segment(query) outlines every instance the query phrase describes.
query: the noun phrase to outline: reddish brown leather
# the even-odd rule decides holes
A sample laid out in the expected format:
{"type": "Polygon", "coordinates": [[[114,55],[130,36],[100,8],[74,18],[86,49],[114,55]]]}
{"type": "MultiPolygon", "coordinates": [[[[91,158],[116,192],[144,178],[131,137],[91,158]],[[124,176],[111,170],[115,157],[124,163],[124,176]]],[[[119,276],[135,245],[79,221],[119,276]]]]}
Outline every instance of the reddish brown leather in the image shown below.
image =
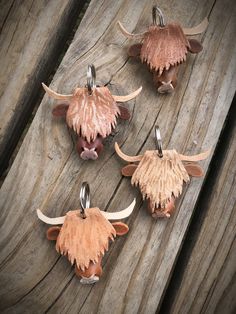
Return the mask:
{"type": "Polygon", "coordinates": [[[202,51],[203,47],[201,43],[198,40],[194,39],[189,39],[188,42],[189,40],[189,45],[190,45],[188,49],[191,53],[200,53],[198,52],[202,51]]]}
{"type": "Polygon", "coordinates": [[[142,49],[142,45],[140,42],[139,44],[135,44],[129,47],[128,52],[128,56],[131,57],[138,58],[140,57],[141,47],[142,49]]]}
{"type": "Polygon", "coordinates": [[[123,235],[127,234],[129,230],[129,228],[125,223],[119,222],[114,222],[116,223],[112,223],[112,225],[116,231],[116,235],[122,236],[123,235]]]}
{"type": "Polygon", "coordinates": [[[172,197],[169,203],[166,204],[165,208],[165,212],[167,213],[172,214],[175,208],[175,201],[174,197],[172,197]]]}
{"type": "Polygon", "coordinates": [[[159,218],[165,218],[170,216],[173,212],[175,208],[175,203],[174,205],[175,200],[173,196],[170,201],[166,204],[165,208],[155,208],[154,213],[150,203],[150,201],[148,201],[148,205],[147,208],[148,212],[152,215],[152,217],[156,219],[159,218]]]}
{"type": "Polygon", "coordinates": [[[52,226],[54,227],[50,227],[47,231],[46,236],[47,234],[47,239],[50,240],[57,240],[57,238],[61,229],[61,227],[57,226],[52,226]]]}
{"type": "Polygon", "coordinates": [[[97,159],[103,148],[102,138],[101,137],[97,137],[95,140],[95,141],[89,143],[84,139],[83,139],[80,137],[78,137],[77,142],[77,146],[76,146],[78,154],[79,154],[82,159],[93,159],[93,160],[97,159]]]}
{"type": "Polygon", "coordinates": [[[119,105],[120,113],[120,118],[124,120],[129,120],[130,118],[130,113],[128,109],[124,107],[119,105]]]}
{"type": "Polygon", "coordinates": [[[153,72],[153,78],[154,84],[158,87],[164,82],[166,83],[171,82],[174,88],[177,84],[177,75],[179,68],[179,66],[171,66],[169,70],[164,70],[162,74],[160,75],[159,76],[158,72],[153,72]]]}
{"type": "Polygon", "coordinates": [[[184,166],[190,176],[196,177],[200,177],[204,175],[204,172],[200,165],[197,165],[199,164],[192,162],[188,162],[190,163],[184,163],[184,166]]]}
{"type": "Polygon", "coordinates": [[[89,143],[94,141],[97,137],[99,135],[104,138],[108,136],[112,131],[116,124],[117,120],[117,115],[119,115],[119,109],[117,104],[113,96],[109,90],[107,86],[97,86],[93,91],[90,96],[87,88],[78,88],[76,89],[72,98],[70,101],[70,105],[67,112],[66,119],[68,126],[73,129],[76,133],[86,139],[89,143]]]}
{"type": "Polygon", "coordinates": [[[123,176],[130,177],[132,176],[134,172],[137,168],[138,165],[134,164],[130,164],[122,168],[121,172],[123,176]]]}
{"type": "Polygon", "coordinates": [[[161,75],[164,69],[168,70],[172,66],[179,64],[185,61],[189,46],[189,42],[184,34],[181,26],[173,23],[169,24],[162,28],[158,26],[150,26],[147,33],[144,36],[143,43],[140,55],[141,61],[147,63],[150,69],[157,71],[161,75]]]}
{"type": "Polygon", "coordinates": [[[89,267],[87,268],[83,271],[75,265],[75,272],[78,277],[84,277],[88,278],[92,276],[96,276],[100,277],[102,274],[102,269],[101,265],[102,257],[99,257],[98,262],[96,263],[90,262],[89,267]]]}
{"type": "Polygon", "coordinates": [[[54,109],[53,107],[52,113],[54,116],[59,117],[66,117],[66,115],[69,105],[67,104],[61,104],[57,105],[54,109]]]}

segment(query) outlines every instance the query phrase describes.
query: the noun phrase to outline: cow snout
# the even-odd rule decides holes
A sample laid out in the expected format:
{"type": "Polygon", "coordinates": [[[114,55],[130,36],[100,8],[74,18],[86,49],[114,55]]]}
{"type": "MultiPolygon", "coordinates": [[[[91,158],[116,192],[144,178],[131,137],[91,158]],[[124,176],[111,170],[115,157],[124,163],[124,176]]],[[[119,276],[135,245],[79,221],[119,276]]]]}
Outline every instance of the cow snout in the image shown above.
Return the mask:
{"type": "Polygon", "coordinates": [[[164,70],[160,76],[158,72],[153,72],[153,76],[154,84],[156,85],[158,92],[162,94],[171,93],[173,92],[177,84],[177,80],[178,66],[171,66],[168,70],[164,70]]]}
{"type": "Polygon", "coordinates": [[[165,208],[155,208],[154,212],[150,204],[150,200],[149,199],[147,208],[148,212],[152,215],[152,217],[156,219],[161,218],[170,218],[170,217],[173,212],[175,208],[175,201],[173,197],[172,197],[170,201],[166,204],[165,208]]]}
{"type": "Polygon", "coordinates": [[[171,81],[167,82],[160,82],[160,85],[157,90],[158,90],[159,93],[163,94],[168,93],[172,93],[174,91],[174,87],[171,81]]]}
{"type": "Polygon", "coordinates": [[[101,152],[103,147],[102,140],[100,137],[96,138],[95,141],[89,143],[84,139],[80,137],[79,136],[77,143],[77,149],[78,153],[83,160],[96,160],[101,152]]]}
{"type": "Polygon", "coordinates": [[[91,284],[95,283],[99,281],[99,277],[97,276],[92,276],[88,278],[87,277],[83,277],[80,279],[80,283],[83,284],[91,284]]]}
{"type": "Polygon", "coordinates": [[[82,269],[77,267],[77,264],[75,267],[75,272],[77,276],[81,278],[80,281],[83,284],[92,284],[98,281],[99,281],[99,279],[102,274],[102,267],[101,265],[102,257],[98,257],[98,262],[90,262],[88,268],[87,268],[83,270],[82,269]]]}
{"type": "Polygon", "coordinates": [[[96,160],[98,157],[98,155],[96,151],[95,152],[95,148],[89,149],[85,147],[84,146],[82,153],[81,151],[80,157],[84,160],[96,160]]]}

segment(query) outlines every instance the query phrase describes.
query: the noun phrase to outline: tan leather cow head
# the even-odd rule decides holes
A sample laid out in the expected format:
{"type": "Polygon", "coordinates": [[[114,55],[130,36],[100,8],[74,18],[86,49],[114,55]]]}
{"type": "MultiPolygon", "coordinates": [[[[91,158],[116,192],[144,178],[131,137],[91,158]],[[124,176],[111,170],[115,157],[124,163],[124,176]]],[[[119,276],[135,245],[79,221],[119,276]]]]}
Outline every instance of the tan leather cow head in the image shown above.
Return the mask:
{"type": "Polygon", "coordinates": [[[96,207],[90,207],[82,209],[83,206],[79,209],[67,212],[64,217],[50,218],[46,216],[38,209],[37,212],[38,218],[46,224],[55,225],[47,230],[47,239],[56,241],[56,249],[59,254],[67,256],[72,265],[75,264],[75,272],[81,279],[81,283],[89,284],[98,281],[102,273],[101,260],[108,248],[110,239],[112,242],[117,235],[121,236],[127,233],[129,229],[127,225],[119,221],[111,224],[109,220],[118,220],[126,218],[132,213],[135,205],[135,199],[129,207],[119,212],[110,213],[103,211],[96,207]]]}
{"type": "Polygon", "coordinates": [[[143,199],[148,199],[148,210],[154,218],[165,217],[170,217],[170,216],[174,209],[174,200],[182,193],[183,183],[190,180],[189,176],[199,177],[203,175],[203,170],[196,162],[207,158],[210,154],[210,150],[200,154],[192,156],[188,156],[180,154],[175,150],[161,150],[161,155],[159,150],[147,150],[143,155],[133,156],[128,156],[121,151],[119,145],[115,142],[115,149],[117,154],[124,160],[131,163],[122,169],[122,175],[131,177],[131,184],[135,186],[139,186],[143,199]]]}

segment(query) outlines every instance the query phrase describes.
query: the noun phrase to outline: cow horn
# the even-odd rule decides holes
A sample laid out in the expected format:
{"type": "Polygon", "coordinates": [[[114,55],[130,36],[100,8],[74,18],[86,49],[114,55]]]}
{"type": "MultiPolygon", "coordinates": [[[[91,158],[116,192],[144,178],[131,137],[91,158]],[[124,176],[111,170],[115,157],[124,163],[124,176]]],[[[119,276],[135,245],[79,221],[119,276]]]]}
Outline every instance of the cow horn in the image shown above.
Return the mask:
{"type": "Polygon", "coordinates": [[[42,85],[47,94],[51,97],[58,100],[70,100],[70,98],[74,95],[70,94],[68,95],[60,94],[55,92],[44,84],[43,82],[42,85]]]}
{"type": "Polygon", "coordinates": [[[115,144],[115,150],[119,157],[128,162],[136,162],[141,160],[143,156],[141,155],[133,156],[129,156],[123,153],[120,149],[118,144],[117,143],[116,141],[115,144]]]}
{"type": "Polygon", "coordinates": [[[180,159],[183,161],[190,161],[195,162],[206,159],[210,154],[211,153],[211,149],[210,149],[205,152],[195,155],[191,156],[187,156],[185,155],[179,154],[180,159]]]}
{"type": "Polygon", "coordinates": [[[117,22],[117,23],[120,30],[124,36],[130,39],[130,38],[133,39],[142,39],[146,32],[137,34],[133,34],[127,31],[120,21],[117,22]]]}
{"type": "Polygon", "coordinates": [[[133,99],[134,98],[141,92],[142,88],[142,85],[140,88],[130,94],[129,94],[125,96],[112,95],[115,101],[118,102],[126,102],[133,99]]]}
{"type": "Polygon", "coordinates": [[[133,211],[134,208],[136,203],[136,199],[134,199],[132,203],[125,209],[121,211],[117,212],[112,212],[114,213],[108,212],[101,211],[101,212],[106,219],[111,220],[118,220],[126,218],[130,216],[133,211]]]}
{"type": "Polygon", "coordinates": [[[53,225],[57,225],[62,224],[64,223],[65,219],[66,216],[63,216],[54,218],[50,218],[46,216],[42,213],[40,209],[37,209],[37,215],[39,219],[47,224],[53,225]]]}
{"type": "Polygon", "coordinates": [[[206,17],[200,24],[194,27],[190,28],[183,28],[183,31],[185,35],[190,35],[188,36],[200,34],[204,32],[207,29],[208,25],[208,20],[206,17]]]}

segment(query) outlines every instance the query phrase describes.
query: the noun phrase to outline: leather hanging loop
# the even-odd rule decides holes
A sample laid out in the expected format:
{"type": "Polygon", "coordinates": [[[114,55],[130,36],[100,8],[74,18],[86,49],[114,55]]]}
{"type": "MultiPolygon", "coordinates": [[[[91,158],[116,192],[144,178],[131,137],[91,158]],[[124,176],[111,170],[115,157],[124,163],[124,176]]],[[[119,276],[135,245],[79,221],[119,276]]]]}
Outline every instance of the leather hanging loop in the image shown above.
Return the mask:
{"type": "Polygon", "coordinates": [[[85,210],[86,208],[90,208],[90,190],[89,186],[87,182],[83,182],[81,187],[80,194],[80,198],[81,212],[81,216],[82,218],[86,218],[85,210]]]}
{"type": "Polygon", "coordinates": [[[152,11],[152,15],[153,23],[154,25],[158,25],[157,22],[157,14],[159,17],[159,26],[161,27],[165,27],[165,22],[163,14],[161,10],[157,6],[153,6],[152,11]]]}
{"type": "Polygon", "coordinates": [[[96,71],[94,65],[92,64],[93,65],[88,65],[87,74],[87,85],[88,91],[91,96],[93,89],[94,88],[96,87],[96,71]]]}
{"type": "Polygon", "coordinates": [[[158,151],[158,155],[161,159],[163,157],[162,144],[162,142],[160,132],[159,126],[155,126],[155,132],[156,142],[156,146],[158,151]]]}

